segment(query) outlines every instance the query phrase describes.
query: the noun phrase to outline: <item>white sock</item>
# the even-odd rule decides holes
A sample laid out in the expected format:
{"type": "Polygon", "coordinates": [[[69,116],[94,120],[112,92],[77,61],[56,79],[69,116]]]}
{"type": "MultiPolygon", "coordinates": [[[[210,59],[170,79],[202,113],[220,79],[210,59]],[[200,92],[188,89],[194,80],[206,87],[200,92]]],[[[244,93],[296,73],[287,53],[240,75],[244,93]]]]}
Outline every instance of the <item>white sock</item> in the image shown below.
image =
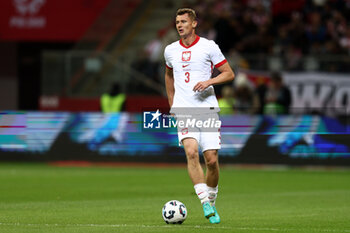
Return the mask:
{"type": "Polygon", "coordinates": [[[208,195],[208,197],[212,206],[215,206],[215,204],[218,192],[218,186],[214,187],[211,187],[207,186],[208,192],[209,197],[208,195]]]}
{"type": "Polygon", "coordinates": [[[209,197],[207,185],[204,183],[199,183],[195,185],[194,184],[194,188],[196,193],[202,204],[205,202],[209,202],[209,198],[207,197],[209,197]]]}

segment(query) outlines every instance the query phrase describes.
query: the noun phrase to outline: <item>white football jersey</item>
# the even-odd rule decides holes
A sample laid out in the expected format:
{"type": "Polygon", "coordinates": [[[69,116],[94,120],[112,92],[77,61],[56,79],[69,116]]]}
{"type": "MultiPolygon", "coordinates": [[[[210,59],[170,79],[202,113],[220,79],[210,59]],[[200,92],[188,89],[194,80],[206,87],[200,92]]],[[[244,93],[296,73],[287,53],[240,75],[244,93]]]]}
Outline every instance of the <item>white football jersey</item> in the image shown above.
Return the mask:
{"type": "Polygon", "coordinates": [[[197,36],[194,42],[189,46],[184,45],[181,40],[175,42],[167,46],[164,53],[167,68],[172,69],[173,70],[175,94],[174,95],[173,104],[171,107],[171,112],[175,113],[178,108],[197,108],[203,111],[208,110],[208,112],[217,112],[220,110],[218,105],[213,86],[209,86],[206,90],[199,92],[193,91],[194,86],[201,81],[205,81],[210,79],[213,71],[213,65],[219,67],[227,62],[218,45],[213,41],[197,36]]]}

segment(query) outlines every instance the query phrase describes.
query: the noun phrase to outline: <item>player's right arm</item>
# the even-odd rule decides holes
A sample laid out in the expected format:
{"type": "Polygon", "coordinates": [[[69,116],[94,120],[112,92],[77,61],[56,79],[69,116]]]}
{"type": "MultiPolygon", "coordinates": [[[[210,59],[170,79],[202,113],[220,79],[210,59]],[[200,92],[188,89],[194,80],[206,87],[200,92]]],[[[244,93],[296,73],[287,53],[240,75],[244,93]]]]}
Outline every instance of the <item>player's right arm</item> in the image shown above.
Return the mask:
{"type": "Polygon", "coordinates": [[[165,77],[165,83],[166,89],[168,100],[170,107],[172,107],[173,103],[173,99],[175,91],[174,84],[173,70],[167,67],[166,66],[165,77]]]}

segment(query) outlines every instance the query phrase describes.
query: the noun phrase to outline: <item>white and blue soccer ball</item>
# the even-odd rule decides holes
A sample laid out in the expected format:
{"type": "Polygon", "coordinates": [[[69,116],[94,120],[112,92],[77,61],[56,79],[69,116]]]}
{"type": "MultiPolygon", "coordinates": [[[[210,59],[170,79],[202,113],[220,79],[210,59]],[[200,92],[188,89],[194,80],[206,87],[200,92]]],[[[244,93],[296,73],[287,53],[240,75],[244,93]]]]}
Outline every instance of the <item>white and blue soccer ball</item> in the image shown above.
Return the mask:
{"type": "Polygon", "coordinates": [[[187,209],[185,205],[181,202],[177,200],[172,200],[165,203],[165,204],[162,209],[162,216],[164,220],[167,224],[181,224],[186,220],[187,216],[187,209]]]}

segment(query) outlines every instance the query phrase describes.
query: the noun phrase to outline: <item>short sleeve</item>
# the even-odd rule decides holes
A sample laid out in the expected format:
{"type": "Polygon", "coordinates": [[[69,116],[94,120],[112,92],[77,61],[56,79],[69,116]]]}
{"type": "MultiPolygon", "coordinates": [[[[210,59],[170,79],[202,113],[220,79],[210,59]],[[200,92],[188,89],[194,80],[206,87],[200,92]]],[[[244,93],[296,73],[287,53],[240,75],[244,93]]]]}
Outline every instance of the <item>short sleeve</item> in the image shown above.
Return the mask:
{"type": "Polygon", "coordinates": [[[168,46],[167,46],[164,51],[164,55],[166,66],[168,69],[173,69],[173,67],[170,61],[170,57],[169,50],[168,46]]]}
{"type": "Polygon", "coordinates": [[[214,41],[210,41],[209,52],[210,50],[210,58],[215,67],[217,68],[226,63],[227,61],[221,51],[219,47],[214,41]]]}

